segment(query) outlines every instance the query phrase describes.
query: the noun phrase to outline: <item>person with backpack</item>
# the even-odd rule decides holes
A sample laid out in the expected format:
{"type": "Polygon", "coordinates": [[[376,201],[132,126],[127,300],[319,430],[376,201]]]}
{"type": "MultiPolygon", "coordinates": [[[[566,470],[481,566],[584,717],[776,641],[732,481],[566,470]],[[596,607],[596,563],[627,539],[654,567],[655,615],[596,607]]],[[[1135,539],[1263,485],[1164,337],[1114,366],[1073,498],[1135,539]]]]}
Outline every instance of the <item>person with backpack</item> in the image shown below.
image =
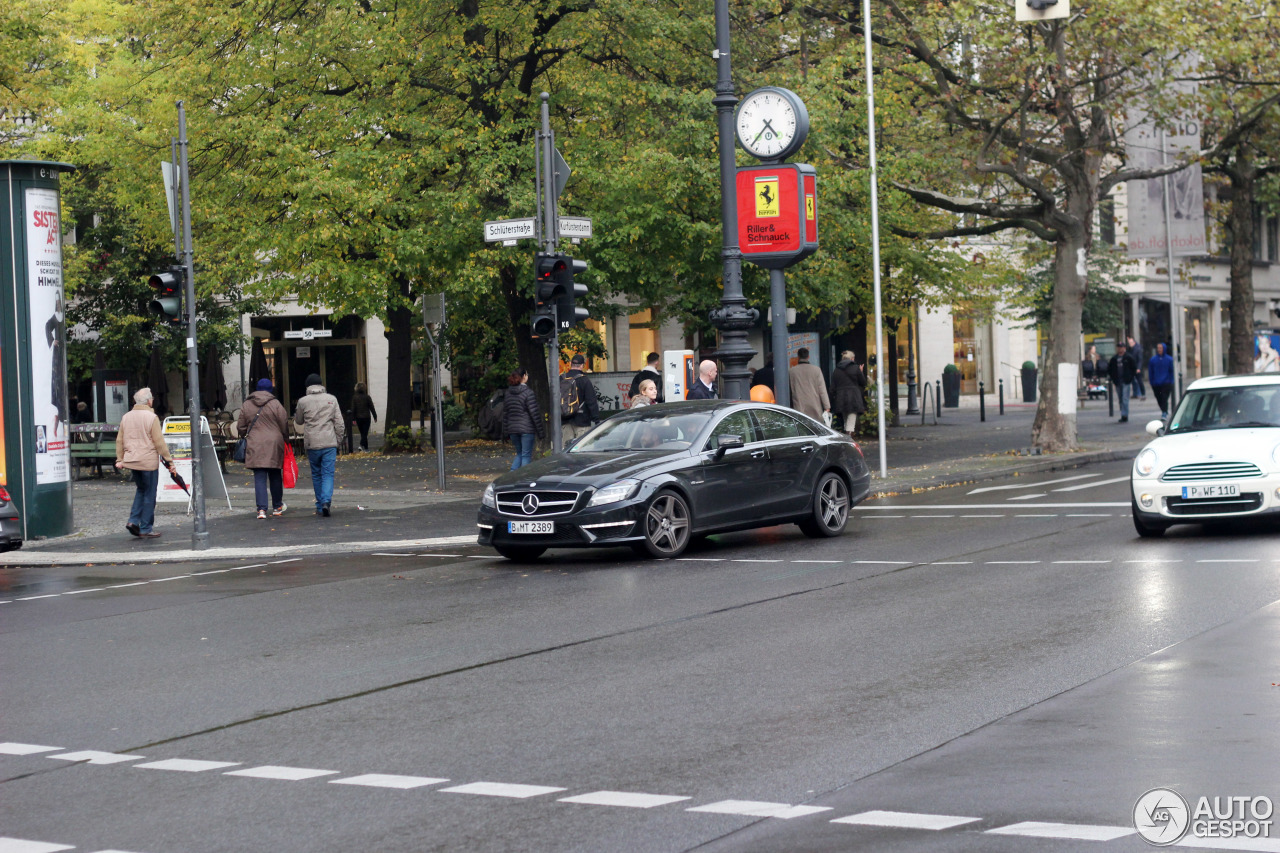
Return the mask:
{"type": "Polygon", "coordinates": [[[518,368],[508,376],[509,388],[503,397],[502,422],[503,433],[509,437],[516,451],[510,470],[515,470],[531,463],[536,434],[537,438],[543,438],[545,434],[542,417],[535,394],[527,385],[528,373],[522,368],[518,368]]]}
{"type": "Polygon", "coordinates": [[[580,353],[573,356],[570,363],[570,370],[561,375],[559,387],[562,429],[562,441],[566,444],[587,432],[600,418],[594,386],[585,375],[585,357],[580,353]]]}

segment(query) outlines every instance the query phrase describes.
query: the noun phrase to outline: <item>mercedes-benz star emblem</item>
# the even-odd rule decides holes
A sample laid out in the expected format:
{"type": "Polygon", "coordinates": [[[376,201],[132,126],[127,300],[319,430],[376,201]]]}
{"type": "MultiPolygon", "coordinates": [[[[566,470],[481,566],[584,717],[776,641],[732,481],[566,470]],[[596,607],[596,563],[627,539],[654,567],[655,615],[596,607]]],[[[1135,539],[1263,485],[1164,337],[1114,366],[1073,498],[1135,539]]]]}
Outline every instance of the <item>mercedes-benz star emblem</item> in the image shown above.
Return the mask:
{"type": "Polygon", "coordinates": [[[536,513],[539,505],[539,501],[537,496],[533,494],[527,494],[522,500],[521,504],[523,512],[530,515],[536,513]]]}

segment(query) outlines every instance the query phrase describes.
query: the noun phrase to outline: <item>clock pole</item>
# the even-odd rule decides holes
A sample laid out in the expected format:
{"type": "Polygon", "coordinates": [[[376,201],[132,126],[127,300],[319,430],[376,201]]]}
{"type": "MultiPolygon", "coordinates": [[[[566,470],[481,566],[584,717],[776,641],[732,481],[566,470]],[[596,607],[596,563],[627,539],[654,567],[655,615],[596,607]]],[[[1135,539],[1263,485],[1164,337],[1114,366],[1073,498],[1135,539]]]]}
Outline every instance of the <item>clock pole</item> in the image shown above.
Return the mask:
{"type": "Polygon", "coordinates": [[[737,234],[736,169],[734,142],[734,108],[738,101],[733,90],[730,61],[730,20],[727,0],[715,0],[716,51],[717,73],[716,94],[712,102],[717,109],[721,194],[723,285],[721,305],[710,312],[710,322],[721,332],[717,355],[723,364],[724,394],[725,399],[748,399],[750,371],[747,366],[754,353],[747,340],[747,330],[754,326],[758,318],[758,311],[747,306],[742,288],[741,255],[737,234]]]}

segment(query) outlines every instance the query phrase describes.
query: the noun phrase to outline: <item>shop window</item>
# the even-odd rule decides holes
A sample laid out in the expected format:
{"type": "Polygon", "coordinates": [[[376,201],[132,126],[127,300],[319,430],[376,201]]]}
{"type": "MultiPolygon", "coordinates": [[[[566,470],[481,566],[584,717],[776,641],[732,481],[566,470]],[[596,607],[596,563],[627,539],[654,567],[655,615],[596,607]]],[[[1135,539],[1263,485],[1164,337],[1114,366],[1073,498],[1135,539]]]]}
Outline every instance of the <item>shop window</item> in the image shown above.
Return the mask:
{"type": "Polygon", "coordinates": [[[634,371],[643,368],[646,363],[646,357],[649,352],[659,351],[658,336],[657,330],[651,327],[653,323],[653,313],[651,308],[629,315],[629,344],[630,350],[629,369],[634,371]]]}

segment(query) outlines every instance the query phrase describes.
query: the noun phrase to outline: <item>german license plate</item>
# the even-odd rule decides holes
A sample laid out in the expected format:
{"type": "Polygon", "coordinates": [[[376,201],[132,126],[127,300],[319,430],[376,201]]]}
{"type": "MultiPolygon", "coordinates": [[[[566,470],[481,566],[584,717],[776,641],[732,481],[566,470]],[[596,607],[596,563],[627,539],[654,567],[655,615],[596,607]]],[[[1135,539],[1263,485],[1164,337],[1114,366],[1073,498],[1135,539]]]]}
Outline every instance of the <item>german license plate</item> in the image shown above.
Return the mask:
{"type": "Polygon", "coordinates": [[[552,521],[512,521],[508,523],[508,532],[512,534],[552,534],[555,530],[555,523],[552,521]]]}
{"type": "Polygon", "coordinates": [[[1182,486],[1182,499],[1234,497],[1239,495],[1239,486],[1235,484],[1217,484],[1213,485],[1182,486]]]}

